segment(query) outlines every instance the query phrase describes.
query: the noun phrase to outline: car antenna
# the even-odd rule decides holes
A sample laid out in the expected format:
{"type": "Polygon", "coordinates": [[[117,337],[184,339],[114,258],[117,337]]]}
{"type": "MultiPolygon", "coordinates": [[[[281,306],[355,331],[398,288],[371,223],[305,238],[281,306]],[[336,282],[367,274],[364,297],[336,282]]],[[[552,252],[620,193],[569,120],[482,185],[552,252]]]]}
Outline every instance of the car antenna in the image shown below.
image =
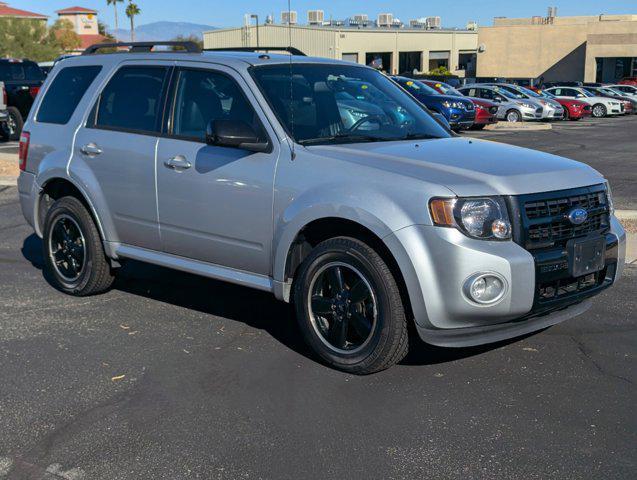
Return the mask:
{"type": "MultiPolygon", "coordinates": [[[[292,53],[290,53],[289,64],[289,71],[290,93],[290,122],[291,138],[290,142],[291,148],[291,160],[295,160],[296,157],[294,139],[294,115],[293,92],[293,87],[292,76],[293,72],[292,65],[292,53]]],[[[289,47],[292,48],[292,33],[290,11],[291,13],[291,0],[288,0],[288,33],[289,47]]]]}

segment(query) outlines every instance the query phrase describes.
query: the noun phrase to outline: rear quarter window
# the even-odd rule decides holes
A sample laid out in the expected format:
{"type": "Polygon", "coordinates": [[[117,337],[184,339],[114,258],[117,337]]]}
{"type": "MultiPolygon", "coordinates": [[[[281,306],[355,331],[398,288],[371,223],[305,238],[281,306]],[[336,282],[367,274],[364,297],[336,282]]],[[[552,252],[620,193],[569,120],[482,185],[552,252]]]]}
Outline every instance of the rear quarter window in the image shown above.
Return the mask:
{"type": "Polygon", "coordinates": [[[64,68],[57,74],[47,91],[43,99],[36,117],[36,121],[41,123],[64,124],[68,123],[80,101],[91,84],[101,70],[101,66],[78,66],[64,68]]]}

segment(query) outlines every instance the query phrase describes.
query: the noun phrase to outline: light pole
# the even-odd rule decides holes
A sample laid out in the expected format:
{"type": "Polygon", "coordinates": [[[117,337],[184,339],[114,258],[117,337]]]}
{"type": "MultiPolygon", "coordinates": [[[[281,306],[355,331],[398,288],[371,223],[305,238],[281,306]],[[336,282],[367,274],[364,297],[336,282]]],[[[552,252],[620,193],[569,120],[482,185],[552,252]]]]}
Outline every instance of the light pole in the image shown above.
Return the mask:
{"type": "Polygon", "coordinates": [[[258,15],[256,14],[252,14],[251,13],[250,18],[255,19],[256,25],[256,44],[257,49],[258,49],[260,45],[259,38],[259,26],[258,15]]]}

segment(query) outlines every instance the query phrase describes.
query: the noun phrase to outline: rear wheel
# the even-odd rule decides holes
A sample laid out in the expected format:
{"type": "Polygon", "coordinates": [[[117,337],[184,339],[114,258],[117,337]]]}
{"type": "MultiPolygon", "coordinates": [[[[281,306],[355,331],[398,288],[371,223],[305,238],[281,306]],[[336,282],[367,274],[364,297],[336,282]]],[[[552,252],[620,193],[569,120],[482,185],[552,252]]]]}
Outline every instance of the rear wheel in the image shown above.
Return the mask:
{"type": "Polygon", "coordinates": [[[15,141],[19,140],[20,135],[22,131],[23,125],[23,120],[21,115],[18,109],[14,107],[8,107],[7,111],[9,115],[6,126],[6,135],[9,140],[15,141]]]}
{"type": "Polygon", "coordinates": [[[511,122],[520,122],[522,119],[520,112],[514,109],[512,109],[506,112],[506,121],[511,122]]]}
{"type": "Polygon", "coordinates": [[[379,254],[363,242],[350,238],[338,237],[321,242],[306,258],[300,268],[294,285],[294,302],[299,325],[308,344],[325,362],[338,369],[357,374],[368,374],[388,368],[398,362],[406,355],[408,348],[407,322],[398,286],[390,270],[379,254]]]}
{"type": "Polygon", "coordinates": [[[105,255],[101,239],[94,221],[87,209],[79,200],[73,197],[63,197],[55,202],[48,211],[44,222],[43,239],[43,251],[46,270],[55,286],[64,292],[77,296],[84,296],[99,293],[108,289],[114,280],[114,276],[109,263],[105,255]]]}
{"type": "Polygon", "coordinates": [[[601,118],[606,116],[607,115],[607,111],[606,107],[602,104],[595,104],[592,109],[592,116],[596,118],[601,118]]]}
{"type": "Polygon", "coordinates": [[[570,113],[567,107],[564,107],[563,120],[577,120],[572,118],[570,113]]]}

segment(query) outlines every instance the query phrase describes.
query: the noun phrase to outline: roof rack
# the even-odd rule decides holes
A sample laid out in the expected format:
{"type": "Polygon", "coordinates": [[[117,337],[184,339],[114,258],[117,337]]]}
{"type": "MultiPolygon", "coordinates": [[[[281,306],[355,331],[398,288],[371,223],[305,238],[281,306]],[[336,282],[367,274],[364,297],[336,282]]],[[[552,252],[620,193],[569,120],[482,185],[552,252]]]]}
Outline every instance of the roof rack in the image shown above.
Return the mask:
{"type": "Polygon", "coordinates": [[[300,50],[294,47],[268,47],[264,46],[262,47],[235,47],[231,48],[227,47],[219,48],[205,48],[204,51],[225,51],[248,52],[262,52],[266,53],[270,51],[282,51],[290,53],[291,55],[302,56],[306,56],[306,54],[300,50]]]}
{"type": "Polygon", "coordinates": [[[201,53],[202,50],[199,45],[191,41],[148,41],[144,42],[127,42],[105,43],[95,44],[85,49],[82,55],[90,55],[95,54],[100,50],[108,48],[114,48],[129,47],[128,53],[146,53],[151,52],[154,47],[161,46],[167,46],[182,47],[187,53],[201,53]]]}

